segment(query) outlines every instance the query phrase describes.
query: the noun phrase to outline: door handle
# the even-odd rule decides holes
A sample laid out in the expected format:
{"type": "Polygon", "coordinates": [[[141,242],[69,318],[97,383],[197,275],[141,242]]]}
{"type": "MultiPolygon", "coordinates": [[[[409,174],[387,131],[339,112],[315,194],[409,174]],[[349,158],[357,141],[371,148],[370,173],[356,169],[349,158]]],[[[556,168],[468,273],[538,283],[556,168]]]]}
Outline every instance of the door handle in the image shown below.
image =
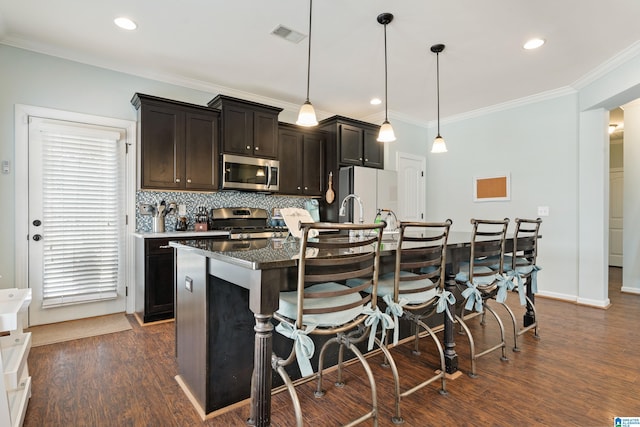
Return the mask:
{"type": "Polygon", "coordinates": [[[37,219],[33,221],[33,225],[36,226],[40,226],[42,224],[40,220],[37,219]]]}
{"type": "Polygon", "coordinates": [[[38,241],[42,239],[42,235],[38,234],[36,234],[33,237],[33,239],[34,241],[38,241]]]}

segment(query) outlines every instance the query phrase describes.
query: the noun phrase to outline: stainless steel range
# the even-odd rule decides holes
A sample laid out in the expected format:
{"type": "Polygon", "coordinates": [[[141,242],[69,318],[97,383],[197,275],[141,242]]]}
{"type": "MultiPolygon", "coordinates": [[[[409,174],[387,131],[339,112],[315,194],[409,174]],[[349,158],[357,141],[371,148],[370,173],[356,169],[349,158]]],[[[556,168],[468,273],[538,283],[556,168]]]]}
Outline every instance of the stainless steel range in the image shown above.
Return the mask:
{"type": "Polygon", "coordinates": [[[210,225],[213,230],[220,230],[229,231],[230,235],[230,239],[238,240],[255,239],[262,239],[274,237],[285,237],[289,234],[287,227],[276,227],[270,226],[268,222],[269,218],[267,210],[260,208],[232,207],[230,208],[221,208],[211,209],[210,225]]]}

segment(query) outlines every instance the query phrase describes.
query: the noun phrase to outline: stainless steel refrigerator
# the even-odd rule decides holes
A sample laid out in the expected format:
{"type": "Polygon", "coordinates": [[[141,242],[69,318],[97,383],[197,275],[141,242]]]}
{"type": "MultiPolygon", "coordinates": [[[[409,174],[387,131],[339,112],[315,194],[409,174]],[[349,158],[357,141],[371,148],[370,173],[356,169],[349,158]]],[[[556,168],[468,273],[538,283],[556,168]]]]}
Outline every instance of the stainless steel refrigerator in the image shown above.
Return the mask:
{"type": "MultiPolygon", "coordinates": [[[[379,209],[388,209],[396,213],[398,204],[397,195],[397,171],[353,166],[340,168],[339,175],[338,203],[342,203],[343,199],[350,194],[354,194],[358,196],[363,204],[364,222],[373,223],[379,209]]],[[[346,202],[346,216],[339,217],[339,222],[359,222],[359,206],[355,200],[351,199],[346,202]]]]}

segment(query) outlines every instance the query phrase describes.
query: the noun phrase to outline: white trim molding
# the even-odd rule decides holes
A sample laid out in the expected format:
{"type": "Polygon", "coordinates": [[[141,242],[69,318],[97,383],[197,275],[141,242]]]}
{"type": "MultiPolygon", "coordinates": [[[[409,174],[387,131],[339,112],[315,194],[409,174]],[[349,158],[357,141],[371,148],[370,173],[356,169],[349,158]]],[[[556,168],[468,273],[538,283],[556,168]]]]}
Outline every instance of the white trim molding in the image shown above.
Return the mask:
{"type": "Polygon", "coordinates": [[[28,271],[28,222],[23,219],[28,209],[29,152],[28,123],[29,116],[35,116],[61,120],[86,122],[125,129],[126,133],[126,142],[129,154],[126,160],[126,192],[125,196],[126,212],[128,218],[125,254],[125,269],[126,285],[129,289],[126,299],[126,313],[133,313],[135,306],[135,273],[134,252],[134,241],[130,237],[135,231],[136,155],[137,123],[133,121],[99,116],[28,105],[16,104],[15,109],[14,123],[15,139],[14,143],[15,151],[15,284],[17,288],[29,288],[28,271]]]}

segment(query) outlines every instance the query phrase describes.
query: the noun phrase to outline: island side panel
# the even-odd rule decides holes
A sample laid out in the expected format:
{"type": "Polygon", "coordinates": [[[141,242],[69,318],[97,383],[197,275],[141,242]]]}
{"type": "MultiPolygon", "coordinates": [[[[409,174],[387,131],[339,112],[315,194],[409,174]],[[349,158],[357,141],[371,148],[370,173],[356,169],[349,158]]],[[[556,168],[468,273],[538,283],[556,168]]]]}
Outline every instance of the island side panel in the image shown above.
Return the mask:
{"type": "Polygon", "coordinates": [[[196,251],[187,249],[176,248],[176,346],[178,366],[178,372],[182,379],[198,402],[203,410],[205,409],[206,397],[206,371],[207,343],[206,298],[208,282],[207,265],[207,258],[196,251]]]}
{"type": "Polygon", "coordinates": [[[210,274],[207,299],[208,313],[208,349],[207,360],[208,368],[206,372],[207,386],[206,413],[210,412],[249,398],[251,390],[251,379],[254,362],[254,332],[255,320],[253,314],[248,308],[249,290],[210,274]]]}

